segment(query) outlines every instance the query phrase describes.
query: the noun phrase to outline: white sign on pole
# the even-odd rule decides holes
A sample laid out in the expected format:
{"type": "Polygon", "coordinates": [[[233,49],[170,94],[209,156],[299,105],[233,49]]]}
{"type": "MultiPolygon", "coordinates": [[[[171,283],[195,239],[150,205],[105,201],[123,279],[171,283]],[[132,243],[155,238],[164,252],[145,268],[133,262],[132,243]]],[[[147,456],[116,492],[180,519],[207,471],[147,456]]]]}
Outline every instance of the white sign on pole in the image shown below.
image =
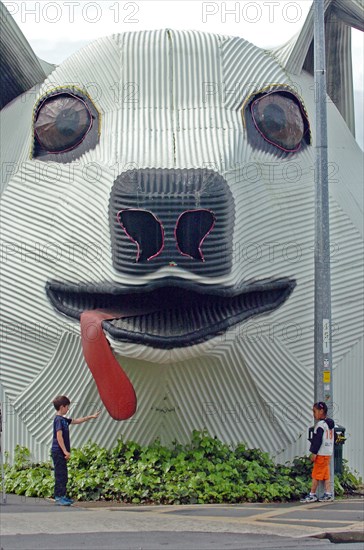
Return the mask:
{"type": "Polygon", "coordinates": [[[329,319],[323,319],[323,353],[326,354],[330,352],[330,324],[329,319]]]}

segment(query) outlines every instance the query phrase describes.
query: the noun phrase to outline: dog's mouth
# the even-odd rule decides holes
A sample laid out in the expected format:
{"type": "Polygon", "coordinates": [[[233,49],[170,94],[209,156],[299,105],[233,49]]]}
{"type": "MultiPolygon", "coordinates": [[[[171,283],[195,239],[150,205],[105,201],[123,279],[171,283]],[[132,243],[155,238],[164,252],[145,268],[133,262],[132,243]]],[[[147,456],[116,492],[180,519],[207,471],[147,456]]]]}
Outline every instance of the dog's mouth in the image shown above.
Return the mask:
{"type": "Polygon", "coordinates": [[[272,280],[266,280],[229,288],[200,286],[190,282],[173,281],[163,286],[130,288],[107,285],[102,287],[61,283],[55,281],[46,283],[46,291],[49,299],[57,311],[69,317],[80,320],[83,349],[86,361],[93,375],[101,397],[110,415],[117,420],[128,418],[134,414],[136,407],[136,400],[133,387],[113,355],[105,335],[104,331],[118,341],[138,344],[167,350],[200,344],[226,332],[229,328],[242,322],[253,316],[273,311],[285,302],[295,287],[295,281],[287,278],[272,280]]]}
{"type": "Polygon", "coordinates": [[[109,287],[97,288],[53,282],[47,284],[47,294],[54,307],[60,312],[72,318],[79,319],[84,311],[99,310],[110,312],[115,317],[103,321],[103,328],[116,340],[135,343],[157,348],[170,349],[194,345],[210,339],[224,332],[229,328],[252,316],[274,310],[280,306],[289,296],[295,285],[294,280],[282,279],[249,284],[242,288],[223,289],[219,288],[204,289],[176,286],[159,287],[151,290],[109,287]]]}

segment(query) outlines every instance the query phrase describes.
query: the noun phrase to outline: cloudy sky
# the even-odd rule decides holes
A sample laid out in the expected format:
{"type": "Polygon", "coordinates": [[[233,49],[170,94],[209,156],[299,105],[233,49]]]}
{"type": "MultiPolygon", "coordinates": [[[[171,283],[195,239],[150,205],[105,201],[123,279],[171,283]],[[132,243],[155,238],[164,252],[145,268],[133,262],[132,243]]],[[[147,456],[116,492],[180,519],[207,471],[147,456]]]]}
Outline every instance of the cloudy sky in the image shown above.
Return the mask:
{"type": "MultiPolygon", "coordinates": [[[[313,0],[248,0],[236,1],[164,0],[118,0],[108,1],[102,0],[12,1],[2,0],[22,30],[37,55],[46,61],[58,64],[82,46],[98,37],[119,32],[169,27],[180,29],[192,29],[223,34],[241,36],[260,47],[271,47],[283,44],[301,29],[313,0]]],[[[363,32],[353,31],[354,84],[356,108],[356,130],[358,143],[363,147],[363,90],[364,86],[363,67],[363,32]]]]}

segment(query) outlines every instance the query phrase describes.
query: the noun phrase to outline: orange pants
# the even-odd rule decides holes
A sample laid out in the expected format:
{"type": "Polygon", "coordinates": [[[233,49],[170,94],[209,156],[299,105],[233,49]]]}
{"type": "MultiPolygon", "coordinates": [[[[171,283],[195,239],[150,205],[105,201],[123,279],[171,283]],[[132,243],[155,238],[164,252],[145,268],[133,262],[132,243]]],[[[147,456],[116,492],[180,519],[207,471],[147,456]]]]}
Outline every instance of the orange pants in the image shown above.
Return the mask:
{"type": "Polygon", "coordinates": [[[330,462],[331,456],[327,456],[317,455],[313,467],[312,474],[312,478],[318,480],[330,480],[330,462]]]}

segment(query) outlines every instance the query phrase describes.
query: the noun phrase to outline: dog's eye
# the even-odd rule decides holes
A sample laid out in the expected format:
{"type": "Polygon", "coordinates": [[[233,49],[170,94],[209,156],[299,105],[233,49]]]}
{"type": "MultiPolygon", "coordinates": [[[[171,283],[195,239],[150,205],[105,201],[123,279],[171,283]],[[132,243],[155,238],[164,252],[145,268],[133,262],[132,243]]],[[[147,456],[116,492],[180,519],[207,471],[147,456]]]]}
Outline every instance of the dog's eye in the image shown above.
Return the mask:
{"type": "Polygon", "coordinates": [[[87,105],[82,99],[67,93],[62,93],[49,97],[40,104],[35,115],[34,129],[36,138],[42,148],[49,153],[58,153],[67,151],[74,148],[81,143],[91,128],[92,124],[92,115],[87,105]]]}
{"type": "Polygon", "coordinates": [[[297,151],[305,143],[310,143],[309,123],[304,109],[296,96],[290,92],[281,90],[260,95],[251,102],[249,108],[252,124],[265,141],[285,152],[290,153],[297,151]]]}

